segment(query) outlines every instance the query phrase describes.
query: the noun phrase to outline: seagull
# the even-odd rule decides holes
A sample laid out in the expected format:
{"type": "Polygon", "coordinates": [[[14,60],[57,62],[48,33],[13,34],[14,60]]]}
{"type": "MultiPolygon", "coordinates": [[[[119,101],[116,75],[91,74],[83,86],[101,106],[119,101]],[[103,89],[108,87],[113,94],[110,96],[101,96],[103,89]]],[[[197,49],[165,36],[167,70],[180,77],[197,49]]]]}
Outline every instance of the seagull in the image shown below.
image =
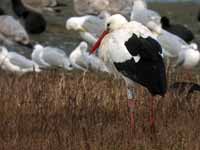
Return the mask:
{"type": "Polygon", "coordinates": [[[188,43],[192,41],[194,39],[194,35],[189,29],[182,25],[178,24],[171,24],[169,18],[165,17],[162,17],[161,20],[162,28],[169,32],[174,34],[178,36],[188,43]]]}
{"type": "Polygon", "coordinates": [[[73,69],[69,59],[66,55],[64,51],[60,49],[52,47],[43,47],[42,45],[38,44],[37,43],[34,47],[34,49],[31,56],[32,60],[36,62],[41,68],[58,67],[63,67],[64,69],[71,70],[73,69]]]}
{"type": "Polygon", "coordinates": [[[164,55],[168,57],[172,57],[177,58],[177,63],[173,66],[182,66],[183,68],[190,69],[196,66],[199,62],[199,52],[194,44],[187,44],[184,40],[177,36],[172,33],[170,33],[161,27],[161,20],[163,26],[166,18],[162,18],[162,21],[160,15],[156,12],[147,8],[147,3],[143,0],[135,0],[134,2],[133,9],[131,15],[131,20],[137,21],[148,27],[157,39],[162,47],[164,55]]]}
{"type": "Polygon", "coordinates": [[[164,55],[171,58],[177,58],[177,60],[174,66],[177,67],[177,66],[181,66],[186,69],[191,69],[198,65],[198,64],[200,60],[200,53],[198,50],[196,45],[192,43],[191,45],[187,44],[184,40],[177,36],[163,29],[162,29],[160,34],[157,37],[157,39],[161,46],[162,46],[164,55]]]}
{"type": "Polygon", "coordinates": [[[26,7],[21,0],[11,0],[12,4],[12,6],[13,10],[18,17],[22,18],[24,22],[25,28],[26,29],[28,33],[34,34],[38,34],[44,32],[46,29],[47,23],[44,17],[40,13],[35,11],[31,9],[26,7]]]}
{"type": "Polygon", "coordinates": [[[78,17],[73,17],[69,18],[66,22],[66,26],[67,30],[73,30],[78,31],[82,39],[86,41],[90,44],[94,44],[97,40],[97,39],[104,30],[105,19],[110,16],[108,12],[104,11],[98,16],[89,15],[78,17]]]}
{"type": "Polygon", "coordinates": [[[87,51],[88,47],[88,46],[86,42],[82,42],[70,53],[69,58],[74,68],[79,69],[85,71],[87,71],[88,65],[89,65],[86,58],[84,51],[87,51]]]}
{"type": "Polygon", "coordinates": [[[93,70],[98,71],[109,73],[111,72],[109,70],[103,61],[99,58],[96,56],[92,54],[90,55],[87,51],[86,56],[87,60],[89,64],[89,69],[93,70]]]}
{"type": "Polygon", "coordinates": [[[39,72],[42,70],[40,70],[38,65],[34,62],[31,60],[30,60],[23,56],[15,52],[8,52],[7,48],[2,46],[0,48],[0,65],[3,70],[12,71],[10,72],[23,73],[36,71],[34,72],[39,72]]]}
{"type": "Polygon", "coordinates": [[[140,23],[135,21],[128,22],[125,17],[119,14],[115,14],[106,20],[106,29],[92,48],[90,53],[94,53],[99,46],[99,55],[102,60],[108,65],[110,70],[114,73],[122,77],[125,81],[127,86],[127,90],[128,104],[130,110],[131,126],[134,130],[135,126],[135,118],[134,114],[135,104],[135,94],[132,89],[137,84],[141,85],[148,89],[152,96],[151,99],[151,104],[150,125],[153,130],[155,128],[154,111],[154,96],[158,95],[163,96],[165,95],[167,88],[167,83],[166,78],[165,67],[162,56],[162,49],[160,45],[154,37],[150,30],[144,26],[140,23]]]}
{"type": "Polygon", "coordinates": [[[0,39],[9,45],[15,44],[13,43],[16,42],[24,45],[28,45],[30,43],[30,39],[26,31],[22,25],[21,26],[20,22],[13,17],[5,14],[3,10],[1,10],[0,13],[0,39]]]}
{"type": "Polygon", "coordinates": [[[145,0],[135,0],[133,3],[132,11],[131,13],[130,20],[132,21],[136,21],[141,23],[150,29],[158,33],[159,33],[161,29],[161,25],[160,21],[161,17],[158,13],[152,10],[147,8],[147,4],[146,4],[145,0]]]}
{"type": "Polygon", "coordinates": [[[84,71],[88,70],[89,69],[97,71],[100,71],[109,73],[109,71],[107,67],[106,66],[103,61],[94,55],[91,55],[87,52],[88,48],[88,44],[86,42],[82,41],[74,50],[75,51],[72,51],[69,57],[71,62],[72,62],[72,64],[75,68],[80,69],[84,71]]]}

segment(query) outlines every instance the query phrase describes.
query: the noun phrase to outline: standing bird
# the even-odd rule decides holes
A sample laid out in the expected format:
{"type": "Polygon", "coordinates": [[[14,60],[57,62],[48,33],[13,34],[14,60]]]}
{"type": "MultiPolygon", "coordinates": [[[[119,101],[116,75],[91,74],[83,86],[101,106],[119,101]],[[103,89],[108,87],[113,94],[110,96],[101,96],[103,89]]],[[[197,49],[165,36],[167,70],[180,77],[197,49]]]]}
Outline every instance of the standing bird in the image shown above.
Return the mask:
{"type": "Polygon", "coordinates": [[[39,13],[35,11],[30,9],[25,6],[24,5],[21,0],[11,0],[12,2],[12,7],[14,11],[17,16],[23,19],[25,27],[27,31],[28,32],[32,34],[38,34],[44,32],[46,29],[47,24],[46,21],[43,16],[39,13]]]}
{"type": "Polygon", "coordinates": [[[33,61],[35,61],[41,68],[56,67],[63,67],[64,69],[71,70],[73,69],[71,64],[68,58],[63,50],[57,48],[49,47],[44,47],[41,45],[38,44],[36,45],[35,46],[31,56],[33,61]]]}
{"type": "Polygon", "coordinates": [[[94,55],[90,55],[87,51],[88,49],[88,45],[87,43],[83,41],[84,42],[82,42],[76,47],[74,51],[72,51],[69,57],[72,64],[75,68],[80,69],[86,71],[86,69],[90,69],[93,70],[105,72],[109,73],[109,71],[107,67],[106,66],[103,61],[94,55]]]}
{"type": "Polygon", "coordinates": [[[178,59],[176,60],[176,64],[173,66],[181,66],[186,69],[191,69],[196,66],[197,66],[200,60],[200,53],[197,49],[196,45],[192,44],[191,45],[187,44],[184,40],[177,36],[169,32],[162,29],[160,34],[157,36],[157,40],[158,40],[163,49],[164,55],[168,57],[174,58],[178,59]]]}
{"type": "Polygon", "coordinates": [[[97,39],[104,30],[104,26],[105,20],[108,16],[110,16],[108,12],[104,11],[99,16],[95,16],[89,15],[78,17],[73,17],[69,18],[66,22],[66,26],[67,30],[73,30],[78,31],[82,39],[86,41],[90,44],[94,44],[97,40],[97,39]]]}
{"type": "Polygon", "coordinates": [[[6,41],[4,42],[8,45],[12,45],[15,42],[19,43],[23,45],[27,45],[27,47],[30,43],[30,39],[26,31],[22,25],[21,26],[20,22],[13,17],[6,14],[5,14],[3,10],[1,8],[0,13],[0,36],[1,40],[6,41]]]}
{"type": "Polygon", "coordinates": [[[147,27],[151,30],[157,33],[159,33],[161,29],[161,26],[160,21],[161,17],[158,13],[153,10],[147,8],[147,4],[146,4],[145,0],[135,0],[133,3],[132,11],[131,13],[130,20],[132,21],[136,21],[141,23],[147,27]]]}
{"type": "Polygon", "coordinates": [[[178,36],[184,40],[184,41],[188,43],[192,41],[194,39],[194,35],[189,29],[182,25],[178,24],[171,24],[169,18],[165,17],[162,17],[161,20],[162,28],[169,32],[174,34],[178,36]]]}
{"type": "Polygon", "coordinates": [[[88,47],[87,43],[86,42],[82,42],[70,53],[69,58],[74,68],[79,69],[85,71],[87,71],[88,65],[88,64],[84,51],[87,51],[88,47]]]}
{"type": "Polygon", "coordinates": [[[8,52],[8,50],[4,47],[1,46],[0,49],[0,67],[4,70],[5,70],[18,73],[23,73],[36,71],[34,72],[39,72],[42,70],[40,70],[38,65],[36,63],[31,60],[30,60],[23,56],[15,52],[8,52]]]}
{"type": "Polygon", "coordinates": [[[96,48],[99,47],[99,54],[103,61],[108,65],[110,70],[112,70],[114,74],[121,76],[125,80],[127,87],[128,104],[130,111],[131,123],[131,127],[135,128],[134,112],[135,104],[135,97],[134,93],[131,88],[134,88],[135,84],[138,83],[148,89],[152,96],[151,102],[150,126],[154,129],[154,111],[153,106],[154,100],[154,96],[159,95],[164,96],[166,92],[167,86],[165,67],[162,56],[162,49],[158,42],[154,38],[151,32],[146,27],[139,23],[134,21],[128,22],[121,14],[117,14],[108,18],[106,22],[106,30],[99,39],[90,52],[95,52],[96,48]]]}

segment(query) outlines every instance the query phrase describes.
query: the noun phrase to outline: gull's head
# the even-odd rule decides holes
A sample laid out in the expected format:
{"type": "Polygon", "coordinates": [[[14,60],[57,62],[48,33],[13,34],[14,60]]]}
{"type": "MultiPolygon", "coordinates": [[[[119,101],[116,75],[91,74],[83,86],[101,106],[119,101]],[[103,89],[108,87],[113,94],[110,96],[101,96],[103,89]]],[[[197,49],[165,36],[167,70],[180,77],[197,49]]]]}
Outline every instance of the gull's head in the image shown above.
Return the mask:
{"type": "Polygon", "coordinates": [[[0,62],[2,62],[8,54],[8,51],[6,47],[2,46],[0,46],[0,62]]]}
{"type": "Polygon", "coordinates": [[[190,43],[189,46],[194,49],[197,50],[198,49],[198,45],[195,43],[190,43]]]}
{"type": "Polygon", "coordinates": [[[160,21],[162,25],[162,27],[170,27],[170,21],[168,17],[164,16],[163,16],[160,21]]]}
{"type": "Polygon", "coordinates": [[[0,54],[6,54],[8,51],[6,47],[2,46],[0,46],[0,54]]]}
{"type": "Polygon", "coordinates": [[[108,32],[111,32],[118,29],[124,25],[124,24],[128,23],[127,19],[123,16],[119,14],[114,14],[116,15],[113,15],[107,18],[106,21],[106,26],[105,27],[108,32]]]}
{"type": "Polygon", "coordinates": [[[197,66],[200,61],[200,52],[197,50],[190,48],[186,50],[183,52],[184,63],[183,61],[183,67],[187,69],[190,69],[196,66],[197,66]]]}
{"type": "Polygon", "coordinates": [[[66,26],[65,24],[67,30],[83,31],[85,31],[85,30],[82,26],[82,18],[78,17],[73,17],[69,18],[66,22],[66,26]]]}
{"type": "Polygon", "coordinates": [[[65,59],[64,62],[64,68],[70,71],[71,69],[72,71],[73,67],[71,61],[69,59],[65,59]]]}
{"type": "Polygon", "coordinates": [[[133,8],[136,9],[142,9],[147,8],[147,4],[146,4],[145,0],[134,0],[133,4],[133,8]]]}
{"type": "Polygon", "coordinates": [[[44,49],[44,48],[41,44],[37,44],[34,46],[34,50],[39,50],[40,51],[44,49]]]}
{"type": "Polygon", "coordinates": [[[79,45],[81,51],[87,51],[88,48],[88,44],[86,42],[82,41],[79,45]]]}
{"type": "Polygon", "coordinates": [[[100,13],[98,16],[100,19],[105,20],[111,16],[111,14],[107,11],[105,10],[101,12],[100,13]]]}

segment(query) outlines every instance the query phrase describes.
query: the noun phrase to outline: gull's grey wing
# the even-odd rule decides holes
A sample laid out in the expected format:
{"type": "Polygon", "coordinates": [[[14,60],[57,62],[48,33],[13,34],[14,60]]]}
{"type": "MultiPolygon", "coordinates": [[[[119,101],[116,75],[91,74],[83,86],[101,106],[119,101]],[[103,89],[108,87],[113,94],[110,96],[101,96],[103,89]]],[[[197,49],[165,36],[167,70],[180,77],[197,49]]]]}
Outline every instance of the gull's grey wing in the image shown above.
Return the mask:
{"type": "Polygon", "coordinates": [[[20,67],[21,68],[29,68],[34,66],[36,64],[34,62],[17,53],[13,52],[9,52],[9,56],[8,56],[10,60],[11,63],[20,67]]]}
{"type": "Polygon", "coordinates": [[[85,31],[87,31],[96,36],[98,36],[103,32],[104,28],[104,20],[101,19],[95,16],[90,16],[84,21],[83,26],[83,28],[87,30],[85,31]]]}
{"type": "Polygon", "coordinates": [[[63,63],[64,59],[67,59],[66,54],[61,50],[54,48],[49,49],[45,48],[43,55],[43,57],[44,61],[51,65],[59,66],[63,66],[64,65],[63,63]]]}

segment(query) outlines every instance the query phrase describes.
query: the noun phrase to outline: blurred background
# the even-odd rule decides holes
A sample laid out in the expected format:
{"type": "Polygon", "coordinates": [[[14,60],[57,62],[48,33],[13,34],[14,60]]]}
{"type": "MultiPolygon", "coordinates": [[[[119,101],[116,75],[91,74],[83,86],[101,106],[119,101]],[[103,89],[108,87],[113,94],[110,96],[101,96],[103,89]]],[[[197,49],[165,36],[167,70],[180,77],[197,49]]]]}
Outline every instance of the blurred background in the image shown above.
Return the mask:
{"type": "MultiPolygon", "coordinates": [[[[41,34],[37,35],[30,35],[31,39],[45,45],[49,45],[58,47],[63,49],[69,54],[73,48],[82,40],[77,33],[73,31],[67,31],[65,27],[65,23],[68,18],[74,16],[83,15],[88,12],[93,12],[93,9],[87,7],[85,8],[83,7],[85,2],[92,3],[96,1],[90,0],[57,0],[58,6],[52,8],[58,11],[52,12],[42,8],[45,7],[46,2],[51,0],[22,0],[25,4],[42,13],[47,21],[48,25],[47,27],[47,31],[41,34]],[[40,5],[41,1],[42,1],[44,5],[40,5]]],[[[197,20],[197,14],[200,7],[199,0],[148,0],[148,7],[158,12],[162,16],[166,16],[170,17],[171,21],[176,23],[185,25],[195,33],[195,42],[200,43],[200,37],[199,32],[200,34],[199,24],[197,20]]],[[[122,9],[130,11],[125,7],[131,8],[130,4],[131,0],[110,0],[108,1],[113,4],[108,8],[117,12],[118,10],[122,11],[122,9]]],[[[10,0],[0,0],[0,6],[9,14],[15,16],[12,10],[10,0]]],[[[29,57],[30,51],[26,50],[22,47],[15,47],[15,50],[29,57]]]]}

